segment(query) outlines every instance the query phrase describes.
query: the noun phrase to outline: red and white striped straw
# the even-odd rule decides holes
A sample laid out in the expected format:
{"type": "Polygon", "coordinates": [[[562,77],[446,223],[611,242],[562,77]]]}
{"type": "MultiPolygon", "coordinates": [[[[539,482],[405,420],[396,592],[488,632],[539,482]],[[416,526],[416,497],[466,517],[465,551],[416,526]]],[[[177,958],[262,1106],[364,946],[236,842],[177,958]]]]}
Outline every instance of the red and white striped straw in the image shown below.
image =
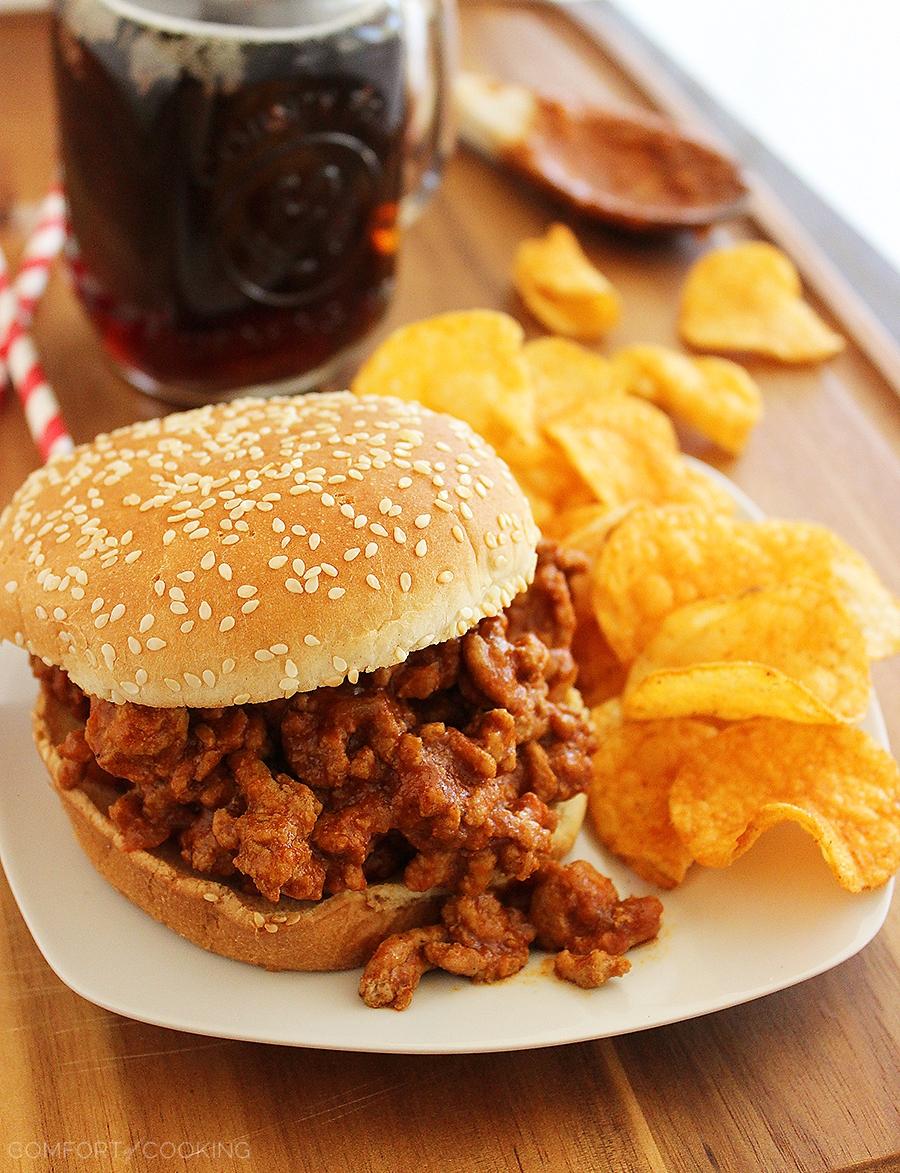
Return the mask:
{"type": "Polygon", "coordinates": [[[46,289],[51,268],[63,245],[66,233],[66,213],[64,196],[60,184],[55,184],[41,203],[35,228],[27,240],[14,280],[8,270],[5,260],[0,268],[0,402],[7,377],[6,356],[11,340],[11,331],[15,319],[26,328],[30,325],[37,304],[46,289]]]}
{"type": "Polygon", "coordinates": [[[0,273],[7,273],[7,280],[0,283],[0,314],[4,323],[8,320],[4,335],[7,341],[6,359],[9,377],[22,404],[30,433],[44,461],[72,450],[73,442],[63,419],[59,403],[45,376],[31,338],[19,319],[15,294],[8,280],[8,268],[3,250],[0,248],[0,273]]]}
{"type": "Polygon", "coordinates": [[[74,444],[63,419],[59,403],[47,380],[30,336],[16,319],[12,328],[7,356],[8,369],[11,381],[23,406],[29,431],[44,461],[72,451],[74,444]]]}
{"type": "MultiPolygon", "coordinates": [[[[46,289],[51,268],[64,243],[66,234],[66,204],[60,184],[53,184],[41,204],[36,224],[24,248],[13,284],[13,288],[18,302],[18,320],[26,327],[30,324],[37,304],[46,289]]],[[[0,350],[5,349],[5,340],[0,337],[0,350]]]]}

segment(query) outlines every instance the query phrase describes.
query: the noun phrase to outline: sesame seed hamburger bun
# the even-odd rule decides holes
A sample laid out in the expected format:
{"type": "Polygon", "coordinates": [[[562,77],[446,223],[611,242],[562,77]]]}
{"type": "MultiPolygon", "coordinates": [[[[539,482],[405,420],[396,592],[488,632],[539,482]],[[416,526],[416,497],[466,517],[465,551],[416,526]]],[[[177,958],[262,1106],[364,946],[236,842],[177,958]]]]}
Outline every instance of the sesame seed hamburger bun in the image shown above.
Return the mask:
{"type": "Polygon", "coordinates": [[[235,401],[134,424],[94,440],[31,474],[0,518],[0,634],[66,673],[85,692],[106,700],[158,707],[217,707],[262,702],[330,685],[403,661],[410,652],[463,634],[481,619],[502,611],[533,577],[538,533],[527,501],[503,461],[465,424],[411,402],[336,393],[303,397],[235,401]]]}

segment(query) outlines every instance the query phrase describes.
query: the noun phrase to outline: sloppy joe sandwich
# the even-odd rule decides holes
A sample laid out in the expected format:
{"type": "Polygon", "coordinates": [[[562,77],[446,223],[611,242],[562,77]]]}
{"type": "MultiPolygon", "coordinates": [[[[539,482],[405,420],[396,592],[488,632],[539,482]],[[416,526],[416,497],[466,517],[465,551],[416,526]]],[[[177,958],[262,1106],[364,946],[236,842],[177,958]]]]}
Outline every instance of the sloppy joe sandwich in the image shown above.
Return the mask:
{"type": "Polygon", "coordinates": [[[405,1006],[423,971],[436,966],[483,981],[503,977],[524,965],[531,941],[560,951],[558,972],[587,986],[626,971],[625,949],[657,932],[660,908],[655,898],[624,900],[589,866],[553,862],[571,847],[583,817],[594,733],[574,683],[572,577],[584,569],[580,557],[541,543],[528,503],[503,462],[466,424],[413,403],[339,393],[292,399],[244,400],[142,422],[98,438],[32,474],[0,518],[0,633],[30,653],[40,689],[33,723],[36,743],[82,846],[99,872],[144,911],[207,950],[274,969],[335,970],[367,963],[360,990],[369,1005],[405,1006]]]}

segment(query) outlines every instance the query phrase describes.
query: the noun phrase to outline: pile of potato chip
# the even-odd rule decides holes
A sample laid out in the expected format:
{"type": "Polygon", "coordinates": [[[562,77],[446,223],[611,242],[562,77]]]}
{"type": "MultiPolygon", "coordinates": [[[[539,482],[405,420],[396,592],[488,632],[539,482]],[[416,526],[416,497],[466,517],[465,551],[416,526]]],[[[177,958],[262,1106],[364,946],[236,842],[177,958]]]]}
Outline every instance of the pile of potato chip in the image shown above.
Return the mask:
{"type": "MultiPolygon", "coordinates": [[[[445,314],[399,329],[364,363],[352,387],[358,393],[396,395],[463,418],[491,442],[513,469],[545,534],[587,555],[592,569],[573,583],[578,624],[575,640],[580,689],[593,710],[600,736],[590,808],[600,840],[647,880],[668,888],[680,882],[693,862],[721,868],[736,859],[773,823],[793,819],[813,835],[840,883],[852,892],[881,885],[900,865],[900,772],[890,756],[854,725],[869,705],[871,660],[900,652],[900,606],[864,559],[828,529],[806,522],[738,520],[732,495],[681,454],[669,413],[692,426],[728,452],[739,453],[763,410],[759,390],[745,369],[722,357],[693,357],[653,343],[628,347],[608,358],[571,340],[598,338],[619,317],[619,299],[567,229],[555,225],[542,240],[524,242],[516,258],[514,280],[530,311],[559,334],[525,342],[521,325],[508,315],[485,309],[445,314]]],[[[835,353],[844,344],[801,299],[796,269],[776,248],[752,242],[707,253],[688,274],[681,307],[681,335],[695,347],[761,352],[789,361],[811,361],[835,353]]]]}
{"type": "Polygon", "coordinates": [[[813,835],[840,883],[852,892],[879,886],[900,866],[900,772],[891,756],[852,724],[866,713],[870,694],[870,661],[900,652],[900,607],[866,561],[827,528],[805,522],[740,520],[678,505],[635,508],[608,533],[591,570],[590,601],[601,632],[625,679],[620,695],[593,709],[600,739],[590,800],[594,825],[601,840],[643,877],[666,888],[681,882],[692,861],[722,868],[743,854],[766,828],[783,820],[794,820],[813,835]]]}

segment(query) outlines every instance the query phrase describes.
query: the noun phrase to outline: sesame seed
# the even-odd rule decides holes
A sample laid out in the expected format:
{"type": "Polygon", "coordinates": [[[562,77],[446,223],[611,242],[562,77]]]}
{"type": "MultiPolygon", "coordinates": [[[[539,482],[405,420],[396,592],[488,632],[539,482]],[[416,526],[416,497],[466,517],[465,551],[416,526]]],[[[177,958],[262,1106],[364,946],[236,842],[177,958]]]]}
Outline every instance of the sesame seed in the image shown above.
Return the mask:
{"type": "Polygon", "coordinates": [[[111,669],[115,661],[116,657],[115,649],[108,643],[104,643],[101,647],[101,654],[105,662],[107,667],[111,669]]]}
{"type": "Polygon", "coordinates": [[[251,599],[244,603],[241,608],[242,613],[246,614],[250,614],[257,609],[260,604],[259,599],[251,599]]]}
{"type": "Polygon", "coordinates": [[[304,642],[307,646],[312,647],[319,646],[321,641],[318,638],[311,634],[304,635],[304,642]]]}
{"type": "Polygon", "coordinates": [[[139,667],[135,674],[135,680],[138,685],[145,685],[148,680],[148,674],[145,669],[139,667]]]}
{"type": "Polygon", "coordinates": [[[452,582],[454,577],[453,572],[446,568],[437,575],[437,582],[444,584],[452,582]]]}
{"type": "Polygon", "coordinates": [[[193,571],[188,570],[188,571],[179,572],[176,577],[181,581],[186,582],[190,582],[194,581],[195,575],[193,571]]]}
{"type": "Polygon", "coordinates": [[[365,558],[373,558],[378,551],[378,544],[374,542],[369,542],[365,548],[365,558]]]}
{"type": "Polygon", "coordinates": [[[236,705],[242,705],[247,703],[250,698],[250,694],[245,692],[237,695],[234,697],[233,702],[236,705]]]}
{"type": "MultiPolygon", "coordinates": [[[[353,506],[348,503],[343,503],[340,507],[340,511],[343,516],[352,519],[354,515],[354,511],[353,506]]],[[[355,470],[351,470],[352,474],[355,470]]]]}
{"type": "Polygon", "coordinates": [[[131,565],[139,559],[142,555],[142,550],[133,550],[124,559],[125,564],[131,565]]]}
{"type": "Polygon", "coordinates": [[[202,683],[200,677],[195,674],[188,672],[184,672],[182,675],[185,682],[192,688],[199,688],[202,683]]]}
{"type": "Polygon", "coordinates": [[[380,537],[388,538],[388,531],[379,523],[374,523],[369,527],[373,533],[380,537]]]}
{"type": "Polygon", "coordinates": [[[276,555],[269,560],[268,563],[269,568],[274,569],[279,569],[287,563],[288,559],[287,555],[276,555]]]}
{"type": "Polygon", "coordinates": [[[238,587],[236,592],[238,597],[243,599],[252,598],[257,592],[257,587],[250,585],[243,585],[238,587]]]}
{"type": "Polygon", "coordinates": [[[205,669],[202,674],[203,682],[209,687],[213,687],[216,681],[215,674],[209,669],[205,669]]]}
{"type": "Polygon", "coordinates": [[[210,903],[214,903],[218,902],[219,897],[213,892],[205,892],[202,894],[204,900],[210,903]]]}
{"type": "Polygon", "coordinates": [[[412,479],[408,476],[404,476],[399,479],[398,484],[399,489],[406,489],[412,485],[412,479]]]}
{"type": "Polygon", "coordinates": [[[466,502],[462,502],[459,508],[461,516],[466,520],[472,520],[474,515],[471,509],[466,502]]]}
{"type": "Polygon", "coordinates": [[[267,649],[259,649],[254,652],[254,658],[260,662],[269,662],[275,658],[272,652],[267,649]]]}
{"type": "Polygon", "coordinates": [[[127,642],[128,647],[131,652],[136,655],[140,654],[142,650],[142,645],[137,639],[132,636],[129,636],[127,642]]]}
{"type": "Polygon", "coordinates": [[[118,603],[113,608],[110,613],[110,622],[117,622],[125,613],[126,608],[124,604],[118,603]]]}
{"type": "Polygon", "coordinates": [[[172,613],[178,615],[184,615],[188,613],[188,607],[182,602],[175,600],[170,603],[169,608],[172,613]]]}
{"type": "Polygon", "coordinates": [[[171,678],[164,678],[165,685],[172,691],[177,692],[181,692],[181,683],[171,678]]]}
{"type": "Polygon", "coordinates": [[[354,518],[354,528],[358,529],[363,528],[367,525],[368,519],[365,514],[361,514],[354,518]]]}
{"type": "Polygon", "coordinates": [[[342,673],[347,671],[349,666],[346,660],[338,656],[334,656],[332,659],[332,663],[335,670],[342,673]]]}
{"type": "Polygon", "coordinates": [[[164,534],[162,540],[164,546],[169,546],[176,536],[176,531],[173,529],[168,529],[164,534]]]}
{"type": "Polygon", "coordinates": [[[284,584],[287,590],[292,593],[302,593],[304,588],[302,583],[295,578],[288,578],[284,584]]]}
{"type": "Polygon", "coordinates": [[[185,600],[185,595],[183,591],[180,587],[172,587],[169,591],[169,597],[177,601],[184,602],[185,600]]]}
{"type": "Polygon", "coordinates": [[[412,585],[412,579],[408,572],[402,572],[400,576],[400,585],[403,592],[407,594],[410,590],[412,585]]]}
{"type": "Polygon", "coordinates": [[[331,599],[339,599],[346,593],[345,588],[339,587],[334,587],[328,590],[328,597],[331,599]]]}
{"type": "Polygon", "coordinates": [[[414,523],[417,529],[426,529],[431,522],[431,514],[426,513],[416,516],[414,523]]]}
{"type": "Polygon", "coordinates": [[[296,663],[291,659],[287,659],[285,663],[285,672],[288,677],[293,678],[297,678],[299,674],[296,663]]]}
{"type": "Polygon", "coordinates": [[[231,566],[225,562],[221,562],[218,567],[218,572],[224,581],[231,581],[233,574],[231,566]]]}
{"type": "Polygon", "coordinates": [[[181,633],[185,634],[189,634],[193,629],[195,624],[193,620],[187,620],[180,625],[180,629],[181,633]]]}
{"type": "Polygon", "coordinates": [[[254,911],[252,915],[253,922],[257,928],[262,928],[265,923],[265,918],[258,912],[254,911]]]}
{"type": "Polygon", "coordinates": [[[321,565],[321,570],[327,575],[331,577],[338,577],[338,570],[330,563],[323,562],[321,565]]]}
{"type": "MultiPolygon", "coordinates": [[[[99,630],[104,628],[109,622],[109,613],[102,613],[95,618],[94,623],[95,628],[99,630]]],[[[40,607],[36,609],[37,618],[47,619],[47,613],[44,608],[40,607]],[[42,615],[37,613],[40,611],[44,613],[42,615]]]]}
{"type": "Polygon", "coordinates": [[[428,547],[426,542],[424,539],[420,539],[416,544],[414,549],[417,556],[422,557],[426,555],[428,547]]]}
{"type": "Polygon", "coordinates": [[[205,600],[200,602],[198,609],[198,614],[200,619],[206,621],[212,617],[212,609],[209,603],[205,600]]]}
{"type": "Polygon", "coordinates": [[[221,620],[219,624],[219,631],[224,633],[232,629],[235,625],[235,621],[234,617],[230,615],[226,615],[221,620]]]}
{"type": "Polygon", "coordinates": [[[353,547],[346,550],[344,554],[344,560],[351,563],[361,552],[360,547],[353,547]]]}
{"type": "Polygon", "coordinates": [[[208,571],[214,567],[216,562],[216,556],[214,551],[210,550],[205,553],[200,560],[200,568],[208,571]]]}
{"type": "Polygon", "coordinates": [[[235,534],[230,534],[222,539],[222,545],[227,546],[237,544],[240,540],[239,536],[235,534]]]}
{"type": "Polygon", "coordinates": [[[235,660],[231,658],[226,658],[222,663],[222,673],[226,675],[234,671],[236,664],[235,660]]]}
{"type": "Polygon", "coordinates": [[[133,696],[139,694],[139,688],[136,683],[129,681],[123,681],[119,683],[120,689],[127,694],[133,696]]]}
{"type": "Polygon", "coordinates": [[[403,529],[399,527],[395,527],[393,533],[394,540],[399,544],[404,544],[406,541],[406,535],[403,529]]]}
{"type": "Polygon", "coordinates": [[[309,537],[309,546],[312,551],[316,550],[320,544],[321,538],[319,534],[314,532],[309,537]]]}
{"type": "Polygon", "coordinates": [[[102,609],[104,601],[103,597],[98,597],[93,600],[91,607],[91,613],[95,614],[102,609]]]}
{"type": "Polygon", "coordinates": [[[166,641],[158,637],[150,637],[146,642],[146,648],[150,651],[157,651],[167,646],[166,641]]]}
{"type": "Polygon", "coordinates": [[[370,573],[366,577],[366,582],[369,587],[374,590],[381,590],[381,584],[377,577],[374,574],[370,573]]]}

